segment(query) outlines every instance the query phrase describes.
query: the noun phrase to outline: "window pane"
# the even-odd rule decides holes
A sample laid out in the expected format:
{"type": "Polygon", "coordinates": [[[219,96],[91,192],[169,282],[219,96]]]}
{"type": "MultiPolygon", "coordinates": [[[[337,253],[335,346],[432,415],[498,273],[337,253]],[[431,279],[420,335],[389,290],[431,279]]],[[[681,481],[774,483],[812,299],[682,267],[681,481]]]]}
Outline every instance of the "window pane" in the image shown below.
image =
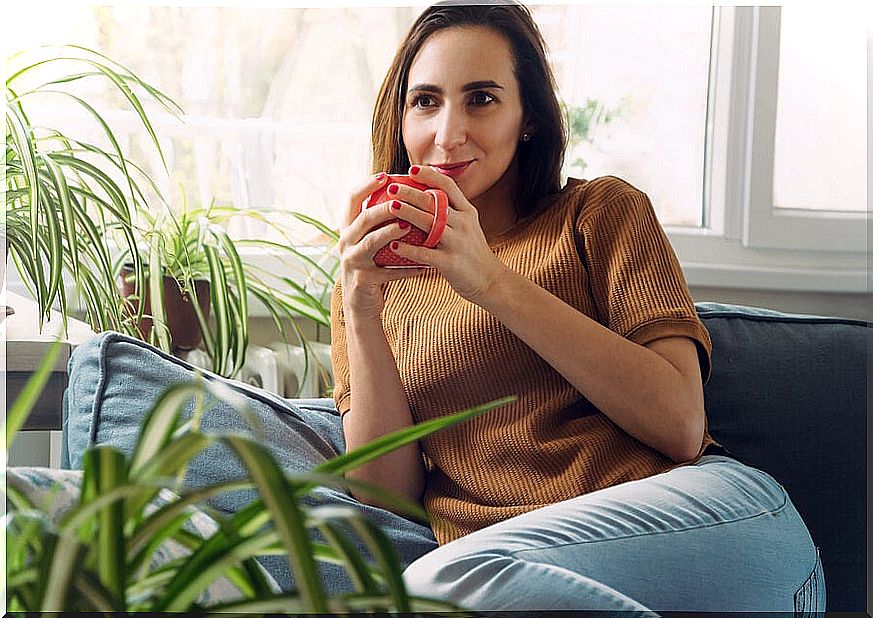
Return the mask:
{"type": "Polygon", "coordinates": [[[866,24],[860,12],[849,5],[833,4],[793,4],[781,8],[781,23],[773,191],[775,207],[836,211],[864,211],[866,207],[866,24]]]}
{"type": "Polygon", "coordinates": [[[576,108],[577,121],[573,147],[567,156],[569,175],[589,178],[610,174],[624,178],[649,195],[663,225],[701,226],[702,222],[705,131],[712,13],[711,7],[622,6],[565,6],[535,8],[553,56],[552,60],[564,99],[576,108]],[[540,16],[549,15],[552,19],[542,20],[540,16]]]}
{"type": "MultiPolygon", "coordinates": [[[[187,114],[184,124],[149,106],[166,151],[170,173],[164,173],[133,113],[106,115],[122,136],[122,144],[133,159],[149,168],[166,196],[178,203],[180,182],[190,199],[258,208],[274,207],[309,214],[337,228],[350,190],[369,170],[370,117],[376,94],[400,39],[424,7],[286,8],[134,6],[77,6],[63,14],[39,12],[43,31],[55,33],[43,42],[67,41],[62,25],[72,19],[83,25],[74,41],[94,48],[123,63],[178,101],[187,114]]],[[[608,174],[619,175],[649,194],[664,224],[700,226],[702,218],[703,157],[711,11],[708,7],[606,7],[570,5],[531,5],[545,37],[563,98],[571,107],[576,126],[565,173],[587,178],[608,174]]],[[[100,141],[100,129],[85,119],[74,119],[76,136],[100,141]]],[[[101,109],[125,107],[117,94],[109,93],[101,109]]],[[[289,216],[285,223],[298,226],[301,238],[312,238],[314,232],[289,216]]],[[[51,125],[66,112],[55,107],[45,117],[51,125]]],[[[26,44],[39,44],[36,31],[26,44]]]]}

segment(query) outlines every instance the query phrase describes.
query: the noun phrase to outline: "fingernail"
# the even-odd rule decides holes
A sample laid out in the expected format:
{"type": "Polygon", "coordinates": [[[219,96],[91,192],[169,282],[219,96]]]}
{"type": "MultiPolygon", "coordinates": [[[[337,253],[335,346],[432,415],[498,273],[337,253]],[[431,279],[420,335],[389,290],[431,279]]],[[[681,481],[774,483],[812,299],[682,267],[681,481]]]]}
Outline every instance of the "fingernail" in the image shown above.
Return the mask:
{"type": "Polygon", "coordinates": [[[399,247],[399,242],[395,241],[391,243],[391,249],[392,251],[396,251],[399,247]]]}
{"type": "Polygon", "coordinates": [[[417,175],[420,171],[420,167],[416,165],[414,165],[410,167],[410,174],[413,175],[417,175]]]}
{"type": "Polygon", "coordinates": [[[393,195],[397,193],[399,189],[398,185],[394,184],[390,184],[388,188],[388,193],[393,195]]]}
{"type": "Polygon", "coordinates": [[[400,221],[399,224],[400,229],[407,229],[410,225],[410,223],[406,221],[400,221]]]}
{"type": "Polygon", "coordinates": [[[390,208],[394,210],[398,210],[402,207],[400,202],[395,200],[391,202],[390,208]]]}

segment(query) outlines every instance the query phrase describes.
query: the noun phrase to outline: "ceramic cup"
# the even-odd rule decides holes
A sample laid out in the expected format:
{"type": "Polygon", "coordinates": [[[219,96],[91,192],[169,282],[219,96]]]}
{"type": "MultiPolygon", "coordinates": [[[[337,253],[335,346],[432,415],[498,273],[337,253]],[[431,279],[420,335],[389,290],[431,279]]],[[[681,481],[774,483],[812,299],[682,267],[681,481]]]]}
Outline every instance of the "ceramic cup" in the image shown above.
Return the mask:
{"type": "MultiPolygon", "coordinates": [[[[388,180],[383,187],[372,193],[367,200],[366,207],[371,207],[394,199],[387,191],[387,187],[391,184],[403,184],[426,192],[434,199],[434,218],[430,231],[425,231],[411,224],[408,233],[399,240],[408,244],[434,248],[438,243],[445,229],[448,206],[448,200],[445,192],[439,189],[430,188],[406,175],[389,175],[388,180]]],[[[428,266],[399,256],[390,250],[390,245],[386,245],[377,252],[374,257],[374,262],[379,266],[387,268],[415,268],[428,266]]],[[[399,220],[394,218],[378,226],[374,229],[395,223],[399,220]]]]}

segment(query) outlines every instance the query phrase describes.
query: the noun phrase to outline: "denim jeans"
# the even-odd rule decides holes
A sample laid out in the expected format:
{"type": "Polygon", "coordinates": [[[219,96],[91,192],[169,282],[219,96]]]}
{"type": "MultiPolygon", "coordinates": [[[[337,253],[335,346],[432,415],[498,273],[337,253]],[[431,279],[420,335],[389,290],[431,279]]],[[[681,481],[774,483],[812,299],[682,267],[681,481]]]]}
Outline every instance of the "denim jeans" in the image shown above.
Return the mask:
{"type": "Polygon", "coordinates": [[[403,574],[410,592],[451,601],[465,607],[482,610],[532,609],[607,610],[653,615],[655,611],[698,612],[788,612],[793,616],[825,611],[824,575],[818,551],[805,525],[782,486],[766,473],[723,455],[704,455],[698,462],[640,480],[628,482],[532,511],[473,533],[442,546],[412,563],[403,574]]]}

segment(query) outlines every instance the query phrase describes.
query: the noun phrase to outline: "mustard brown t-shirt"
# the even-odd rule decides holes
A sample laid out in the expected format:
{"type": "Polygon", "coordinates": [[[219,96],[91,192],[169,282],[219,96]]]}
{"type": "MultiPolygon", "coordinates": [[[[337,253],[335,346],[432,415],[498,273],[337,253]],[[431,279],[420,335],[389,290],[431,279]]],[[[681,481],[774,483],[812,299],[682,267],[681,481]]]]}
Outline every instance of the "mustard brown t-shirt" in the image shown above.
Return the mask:
{"type": "MultiPolygon", "coordinates": [[[[517,401],[420,440],[426,472],[426,486],[422,501],[440,545],[489,525],[544,506],[627,481],[648,477],[681,465],[628,434],[602,413],[545,361],[488,312],[458,296],[436,270],[386,285],[382,322],[416,423],[514,394],[517,401]]],[[[570,178],[551,206],[520,222],[489,244],[500,261],[604,326],[640,345],[668,336],[689,336],[696,344],[704,382],[710,374],[711,341],[694,308],[682,270],[647,196],[620,178],[606,176],[589,181],[570,178]]],[[[336,285],[332,300],[332,355],[337,409],[344,415],[350,407],[349,374],[340,285],[336,285]]],[[[716,443],[706,430],[696,461],[708,445],[716,443]]],[[[544,316],[541,328],[551,327],[544,316]]]]}

